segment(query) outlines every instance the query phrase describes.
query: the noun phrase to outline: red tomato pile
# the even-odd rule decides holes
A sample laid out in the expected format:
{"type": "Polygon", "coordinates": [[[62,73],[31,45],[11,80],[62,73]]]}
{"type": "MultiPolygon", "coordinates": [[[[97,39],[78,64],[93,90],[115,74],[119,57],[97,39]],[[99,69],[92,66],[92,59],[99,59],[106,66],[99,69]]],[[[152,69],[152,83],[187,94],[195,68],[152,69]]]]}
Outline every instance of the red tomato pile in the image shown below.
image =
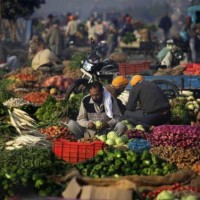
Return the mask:
{"type": "Polygon", "coordinates": [[[49,94],[45,92],[32,92],[28,94],[23,97],[24,99],[25,100],[29,102],[37,105],[41,105],[46,101],[49,96],[49,94]]]}
{"type": "Polygon", "coordinates": [[[40,133],[44,134],[49,136],[49,139],[52,140],[59,138],[63,138],[69,141],[73,142],[77,141],[75,137],[70,132],[69,134],[69,129],[68,131],[67,127],[63,126],[49,126],[49,127],[41,129],[40,128],[40,133]]]}
{"type": "Polygon", "coordinates": [[[17,78],[21,80],[22,81],[35,81],[36,79],[36,77],[35,76],[30,74],[26,74],[20,73],[21,74],[17,74],[16,77],[17,78]]]}

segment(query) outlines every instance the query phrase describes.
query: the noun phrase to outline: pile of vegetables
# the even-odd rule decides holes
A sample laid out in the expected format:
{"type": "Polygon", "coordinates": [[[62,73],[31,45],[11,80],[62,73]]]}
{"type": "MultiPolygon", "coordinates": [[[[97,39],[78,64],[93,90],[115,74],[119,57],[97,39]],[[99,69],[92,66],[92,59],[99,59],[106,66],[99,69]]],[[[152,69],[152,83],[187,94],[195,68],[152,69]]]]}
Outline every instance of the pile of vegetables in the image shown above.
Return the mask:
{"type": "Polygon", "coordinates": [[[9,141],[11,138],[17,135],[18,135],[15,128],[10,124],[8,123],[9,117],[8,109],[1,103],[0,104],[0,149],[3,149],[5,145],[5,142],[9,141]]]}
{"type": "Polygon", "coordinates": [[[196,187],[188,186],[181,185],[180,183],[176,183],[176,184],[168,186],[163,186],[159,187],[154,190],[147,193],[143,193],[143,197],[146,199],[151,200],[157,199],[155,200],[173,200],[177,199],[186,200],[197,200],[200,194],[200,189],[196,187]]]}
{"type": "Polygon", "coordinates": [[[0,199],[4,199],[8,197],[12,196],[16,194],[19,194],[17,190],[15,190],[16,186],[21,186],[25,187],[34,188],[40,196],[60,196],[65,186],[55,184],[52,180],[47,177],[53,175],[64,175],[66,170],[70,169],[71,165],[58,159],[53,155],[51,150],[46,148],[36,147],[24,147],[13,151],[1,151],[0,168],[0,199]]]}
{"type": "Polygon", "coordinates": [[[23,81],[27,82],[25,81],[29,82],[30,80],[30,82],[38,80],[36,79],[38,78],[34,75],[30,74],[19,73],[15,75],[15,78],[21,81],[23,81]]]}
{"type": "Polygon", "coordinates": [[[132,43],[132,42],[136,41],[136,37],[134,33],[130,32],[128,32],[122,37],[122,41],[126,44],[132,43]]]}
{"type": "Polygon", "coordinates": [[[72,142],[76,141],[76,140],[75,136],[71,134],[66,126],[59,126],[53,125],[55,126],[50,126],[45,128],[41,128],[40,131],[40,133],[47,135],[50,140],[54,140],[59,138],[63,138],[67,140],[72,142]]]}
{"type": "Polygon", "coordinates": [[[33,104],[38,105],[42,105],[46,100],[49,96],[49,94],[45,92],[33,92],[29,93],[23,97],[24,99],[25,100],[33,104]]]}
{"type": "Polygon", "coordinates": [[[168,163],[165,161],[159,158],[155,155],[151,154],[147,151],[146,150],[141,153],[138,153],[131,150],[123,151],[116,149],[112,150],[108,150],[107,152],[103,152],[101,149],[95,157],[89,160],[84,163],[80,163],[76,165],[77,168],[83,176],[100,177],[116,176],[115,177],[126,175],[165,175],[176,171],[176,167],[172,164],[168,163]]]}
{"type": "Polygon", "coordinates": [[[104,142],[108,145],[115,145],[115,146],[119,145],[123,145],[127,144],[129,140],[127,136],[125,135],[120,136],[114,131],[110,131],[110,132],[106,134],[108,135],[103,135],[97,136],[97,138],[104,142]]]}
{"type": "Polygon", "coordinates": [[[36,136],[32,135],[22,135],[18,136],[11,140],[5,143],[5,150],[14,150],[22,148],[27,146],[30,147],[34,146],[34,147],[38,146],[39,147],[51,148],[52,144],[51,142],[47,141],[47,137],[40,135],[39,136],[38,132],[36,136]]]}
{"type": "Polygon", "coordinates": [[[195,99],[193,92],[189,91],[182,91],[180,96],[172,100],[171,102],[172,110],[171,108],[172,114],[170,124],[191,124],[191,122],[196,120],[196,117],[198,113],[200,110],[200,99],[195,99]]]}
{"type": "Polygon", "coordinates": [[[46,79],[41,85],[41,87],[48,88],[56,88],[61,91],[66,91],[71,84],[72,84],[73,80],[72,78],[67,78],[61,75],[59,76],[53,76],[46,79]]]}
{"type": "Polygon", "coordinates": [[[149,139],[152,145],[155,146],[163,145],[164,146],[183,147],[183,148],[196,147],[194,146],[199,147],[200,145],[200,126],[180,125],[162,125],[154,128],[149,139]]]}
{"type": "Polygon", "coordinates": [[[58,124],[60,119],[60,115],[61,115],[63,110],[66,106],[67,105],[66,101],[57,101],[54,97],[50,96],[46,99],[46,100],[39,108],[36,112],[35,114],[36,118],[39,122],[38,125],[42,127],[45,126],[53,125],[57,125],[58,124]]]}
{"type": "Polygon", "coordinates": [[[73,54],[70,61],[72,61],[70,63],[70,67],[76,69],[76,68],[80,68],[81,66],[82,59],[83,61],[87,56],[87,52],[77,52],[73,54]]]}
{"type": "Polygon", "coordinates": [[[149,137],[150,133],[148,133],[142,130],[138,130],[134,128],[129,130],[126,132],[126,133],[129,139],[137,138],[146,139],[149,137]]]}
{"type": "Polygon", "coordinates": [[[26,101],[22,98],[10,98],[10,99],[4,102],[3,104],[6,106],[11,108],[16,107],[21,107],[25,105],[30,104],[31,103],[26,101]]]}
{"type": "MultiPolygon", "coordinates": [[[[164,146],[161,145],[161,146],[151,148],[150,152],[157,155],[161,158],[175,164],[180,169],[189,168],[193,168],[194,164],[198,163],[200,160],[200,152],[199,147],[185,148],[178,147],[164,146]]],[[[195,169],[197,169],[196,167],[195,169]]]]}
{"type": "Polygon", "coordinates": [[[8,89],[9,85],[13,83],[13,82],[12,80],[4,79],[0,81],[0,102],[4,102],[8,100],[14,96],[8,89]]]}

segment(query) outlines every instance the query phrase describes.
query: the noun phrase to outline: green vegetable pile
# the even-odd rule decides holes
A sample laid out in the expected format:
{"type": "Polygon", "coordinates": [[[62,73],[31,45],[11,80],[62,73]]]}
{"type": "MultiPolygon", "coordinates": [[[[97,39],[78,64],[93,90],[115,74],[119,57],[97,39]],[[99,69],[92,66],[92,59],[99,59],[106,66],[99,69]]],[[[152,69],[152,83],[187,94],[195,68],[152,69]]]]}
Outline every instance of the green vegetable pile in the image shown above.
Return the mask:
{"type": "Polygon", "coordinates": [[[126,175],[165,175],[174,172],[178,169],[174,165],[169,163],[165,161],[153,154],[150,154],[149,151],[144,150],[142,153],[138,153],[131,150],[123,151],[116,149],[114,150],[110,150],[104,153],[101,149],[95,157],[88,161],[84,163],[80,163],[76,165],[77,168],[83,176],[90,176],[95,178],[102,177],[114,176],[116,177],[126,175]]]}
{"type": "Polygon", "coordinates": [[[60,119],[61,118],[59,118],[63,110],[67,104],[66,101],[62,100],[63,101],[57,101],[54,97],[50,96],[40,108],[36,111],[35,115],[37,120],[39,120],[38,126],[42,127],[50,125],[57,125],[60,119]]]}
{"type": "Polygon", "coordinates": [[[191,120],[192,122],[192,117],[189,110],[186,108],[184,104],[178,104],[180,105],[176,105],[171,108],[171,112],[172,114],[170,122],[170,124],[185,125],[190,124],[191,120]]]}
{"type": "Polygon", "coordinates": [[[41,196],[59,196],[63,190],[65,186],[55,184],[52,180],[48,179],[48,176],[53,175],[57,175],[59,174],[64,175],[66,171],[72,166],[63,161],[57,159],[53,154],[51,150],[36,147],[32,148],[25,147],[20,149],[16,149],[13,151],[0,151],[1,156],[0,163],[0,199],[4,199],[9,196],[16,195],[18,191],[15,191],[15,188],[21,186],[32,188],[34,188],[37,193],[41,196]]]}
{"type": "Polygon", "coordinates": [[[11,92],[7,89],[9,85],[13,83],[13,82],[12,80],[4,79],[0,81],[0,102],[2,102],[2,103],[14,96],[11,92]]]}
{"type": "Polygon", "coordinates": [[[77,52],[73,54],[71,59],[70,66],[71,67],[77,69],[75,68],[80,68],[81,66],[81,61],[85,59],[87,54],[87,52],[77,52]]]}
{"type": "Polygon", "coordinates": [[[126,35],[122,37],[122,41],[126,44],[132,43],[132,42],[136,41],[136,38],[134,34],[135,33],[131,33],[129,32],[125,34],[126,35]]]}

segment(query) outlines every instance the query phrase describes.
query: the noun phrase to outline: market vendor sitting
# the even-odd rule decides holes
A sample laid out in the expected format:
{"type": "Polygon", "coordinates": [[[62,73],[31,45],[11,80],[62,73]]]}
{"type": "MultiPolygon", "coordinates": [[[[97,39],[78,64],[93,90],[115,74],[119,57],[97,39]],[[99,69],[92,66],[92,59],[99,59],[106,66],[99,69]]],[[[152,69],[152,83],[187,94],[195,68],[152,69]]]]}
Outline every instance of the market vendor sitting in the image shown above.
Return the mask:
{"type": "Polygon", "coordinates": [[[47,72],[51,70],[52,71],[58,71],[63,69],[63,67],[64,66],[60,65],[60,61],[56,56],[51,50],[47,48],[43,40],[40,36],[34,35],[31,41],[30,42],[29,52],[29,56],[32,60],[32,65],[30,66],[34,69],[32,70],[38,70],[38,69],[46,71],[44,70],[48,71],[47,72]]]}
{"type": "Polygon", "coordinates": [[[111,94],[116,100],[120,109],[120,110],[123,115],[126,109],[126,106],[123,104],[121,100],[117,98],[125,89],[128,84],[128,82],[129,82],[127,78],[123,76],[116,76],[112,81],[112,83],[108,85],[106,85],[106,90],[111,93],[111,94]]]}
{"type": "Polygon", "coordinates": [[[109,132],[109,130],[113,130],[115,131],[120,135],[123,133],[126,127],[124,123],[125,122],[120,122],[122,115],[120,111],[116,101],[111,95],[105,88],[103,88],[102,84],[98,82],[92,82],[89,86],[89,95],[86,96],[82,99],[77,121],[71,120],[68,123],[68,127],[70,131],[74,134],[76,138],[81,138],[85,136],[89,137],[93,137],[96,133],[101,134],[105,134],[109,132]],[[95,123],[98,121],[101,121],[101,125],[97,128],[95,123]]]}
{"type": "Polygon", "coordinates": [[[124,115],[124,118],[136,125],[141,124],[148,127],[158,125],[165,124],[169,122],[171,115],[170,107],[171,109],[171,107],[167,98],[164,93],[160,88],[160,87],[155,84],[154,83],[145,81],[143,76],[138,75],[134,75],[130,81],[131,88],[128,101],[126,105],[127,110],[124,115]]]}

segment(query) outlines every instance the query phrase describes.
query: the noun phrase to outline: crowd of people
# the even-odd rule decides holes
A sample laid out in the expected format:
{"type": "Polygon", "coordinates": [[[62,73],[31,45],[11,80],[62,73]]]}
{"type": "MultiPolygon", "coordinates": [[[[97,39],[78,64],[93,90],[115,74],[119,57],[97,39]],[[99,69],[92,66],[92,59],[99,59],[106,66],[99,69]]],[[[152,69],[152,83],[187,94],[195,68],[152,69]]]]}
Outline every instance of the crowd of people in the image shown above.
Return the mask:
{"type": "MultiPolygon", "coordinates": [[[[32,34],[33,39],[35,35],[40,35],[46,48],[47,48],[60,60],[65,59],[66,54],[65,50],[71,46],[69,45],[82,46],[87,46],[91,43],[91,39],[96,42],[105,41],[107,45],[107,51],[105,55],[107,57],[119,47],[119,41],[128,33],[132,33],[137,41],[140,41],[142,37],[142,30],[147,29],[147,24],[144,23],[135,19],[129,14],[122,15],[118,18],[115,16],[111,16],[105,20],[99,17],[90,16],[87,21],[83,22],[77,15],[72,13],[68,13],[67,15],[62,17],[62,18],[54,16],[50,14],[45,20],[41,19],[33,19],[32,34]]],[[[171,51],[171,47],[167,42],[169,39],[174,38],[173,41],[175,47],[179,46],[182,51],[187,51],[186,55],[188,60],[192,62],[197,62],[197,55],[200,44],[199,25],[192,23],[189,17],[186,18],[184,30],[180,32],[179,36],[175,35],[173,36],[170,31],[173,25],[170,15],[168,13],[162,17],[158,21],[157,28],[164,31],[163,32],[164,43],[167,44],[163,51],[167,50],[171,51]],[[180,47],[180,42],[186,46],[186,50],[180,47]]],[[[12,53],[7,53],[8,51],[1,47],[2,56],[8,54],[6,58],[0,60],[2,64],[0,67],[5,65],[11,70],[15,69],[19,64],[16,57],[17,56],[13,57],[12,53]],[[9,60],[7,60],[9,56],[9,60]]],[[[157,55],[157,61],[161,63],[163,62],[160,58],[160,54],[157,55]]],[[[146,34],[150,38],[145,38],[150,41],[153,40],[150,34],[146,34]]],[[[170,64],[166,64],[168,68],[175,64],[173,62],[170,64]]],[[[0,47],[4,46],[1,37],[1,43],[0,47]]],[[[160,40],[154,40],[158,42],[160,40]]],[[[30,45],[32,37],[29,44],[30,45]]]]}

